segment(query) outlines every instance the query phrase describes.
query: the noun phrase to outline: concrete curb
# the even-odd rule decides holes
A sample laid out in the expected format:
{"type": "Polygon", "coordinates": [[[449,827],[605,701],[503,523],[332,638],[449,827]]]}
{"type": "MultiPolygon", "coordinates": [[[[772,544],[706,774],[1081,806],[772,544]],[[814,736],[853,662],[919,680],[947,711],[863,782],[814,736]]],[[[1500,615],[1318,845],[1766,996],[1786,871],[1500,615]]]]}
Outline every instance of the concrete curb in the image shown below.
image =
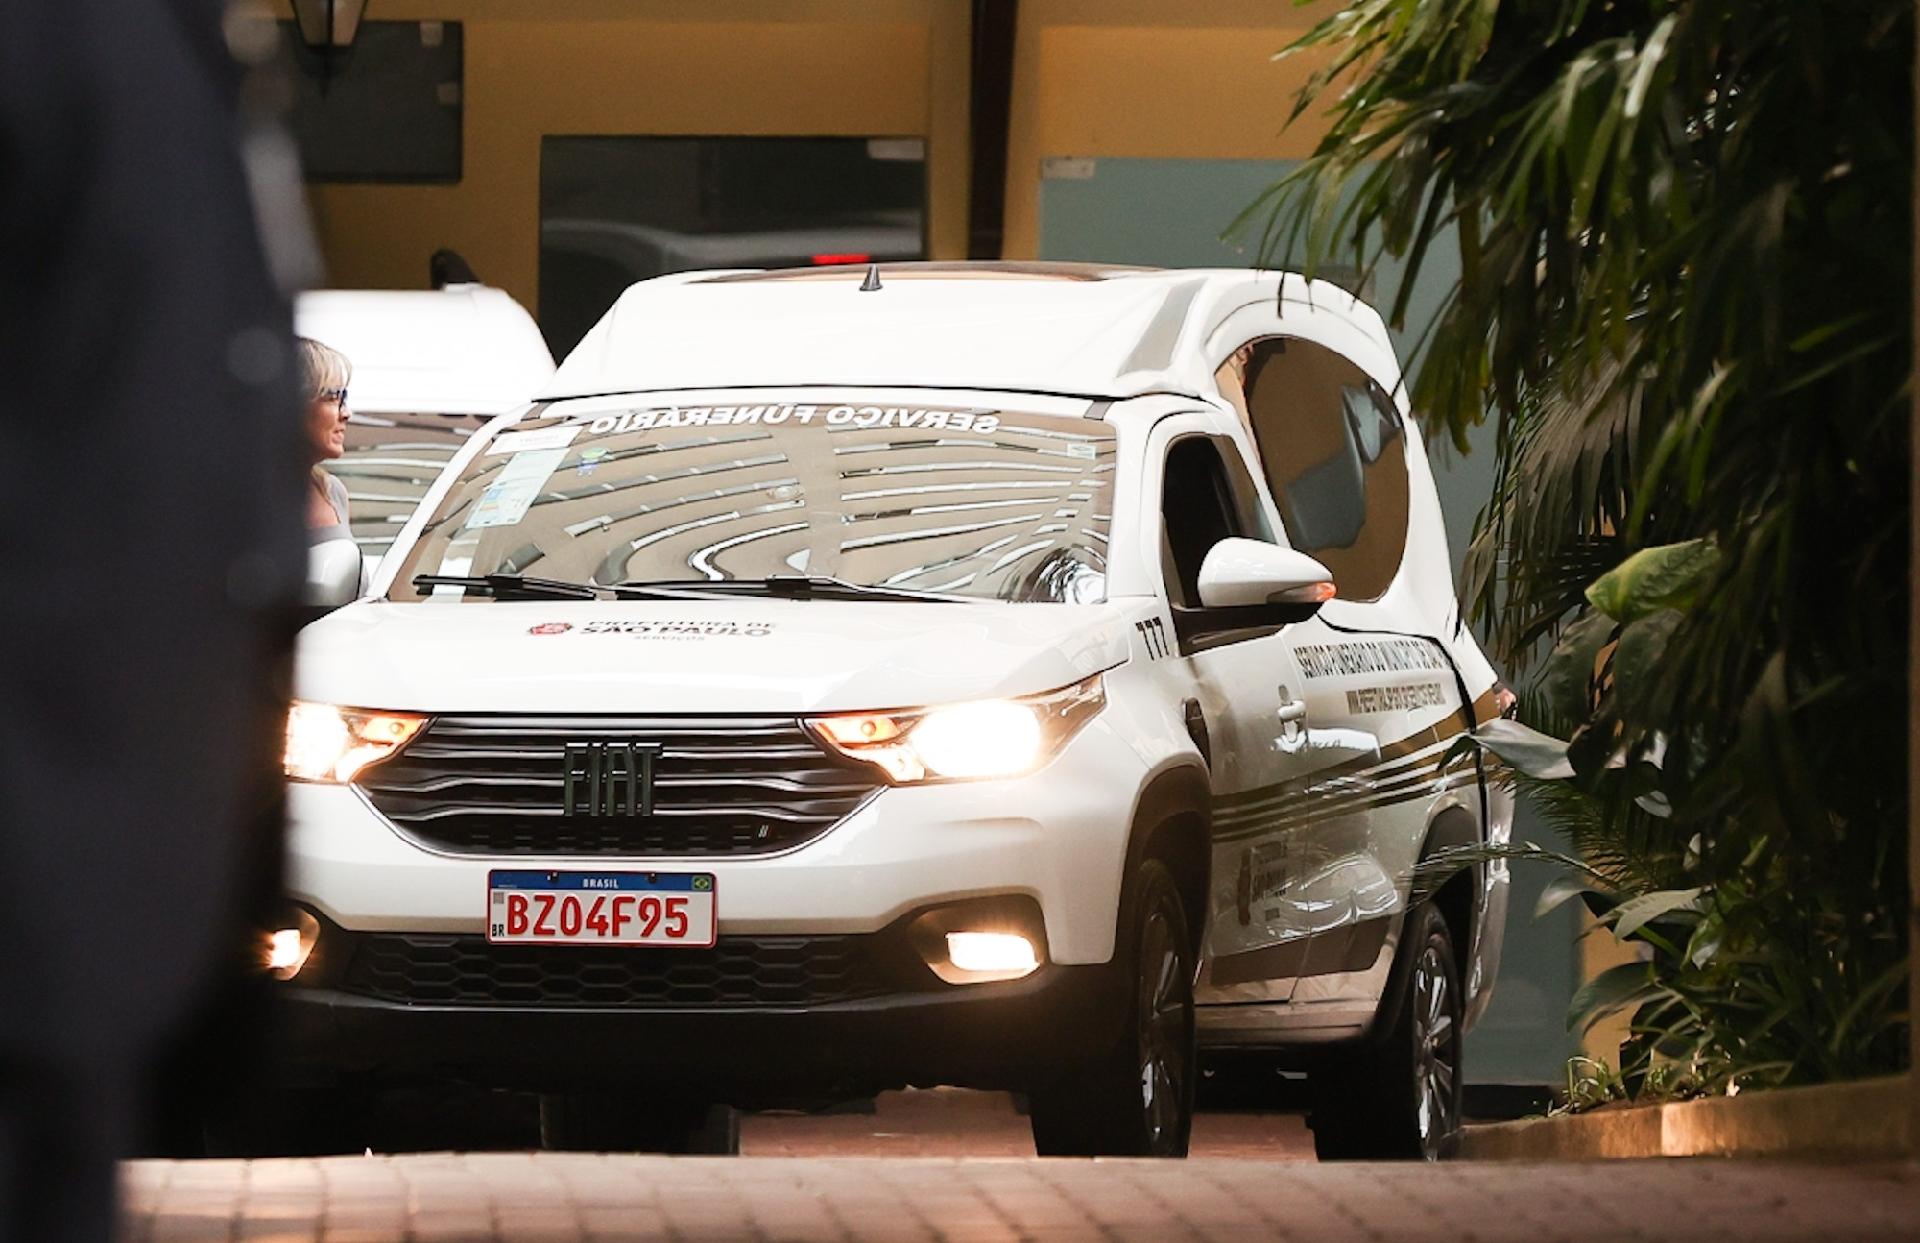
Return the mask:
{"type": "Polygon", "coordinates": [[[1608,1109],[1593,1113],[1466,1127],[1458,1150],[1461,1158],[1482,1160],[1568,1160],[1700,1156],[1859,1158],[1902,1158],[1916,1154],[1910,1127],[1913,1084],[1910,1074],[1854,1082],[1762,1091],[1664,1105],[1608,1109]]]}

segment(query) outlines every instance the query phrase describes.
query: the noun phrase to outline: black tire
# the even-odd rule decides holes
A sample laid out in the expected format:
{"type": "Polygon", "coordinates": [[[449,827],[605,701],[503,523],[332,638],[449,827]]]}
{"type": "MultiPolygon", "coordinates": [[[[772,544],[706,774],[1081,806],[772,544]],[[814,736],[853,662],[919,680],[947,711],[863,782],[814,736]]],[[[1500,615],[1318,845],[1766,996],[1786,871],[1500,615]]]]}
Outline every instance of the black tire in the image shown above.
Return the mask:
{"type": "Polygon", "coordinates": [[[1141,864],[1129,888],[1131,918],[1125,923],[1117,961],[1124,971],[1118,1035],[1110,1049],[1075,1070],[1033,1086],[1028,1110],[1036,1149],[1040,1156],[1117,1156],[1184,1157],[1188,1151],[1198,1075],[1193,1002],[1194,951],[1180,890],[1165,863],[1150,858],[1141,864]]]}
{"type": "Polygon", "coordinates": [[[1423,902],[1408,914],[1403,936],[1404,970],[1395,970],[1399,996],[1382,999],[1394,1021],[1360,1045],[1330,1057],[1312,1073],[1313,1105],[1311,1119],[1316,1151],[1321,1160],[1436,1160],[1450,1153],[1458,1131],[1462,1087],[1463,997],[1451,934],[1436,908],[1423,902]]]}
{"type": "Polygon", "coordinates": [[[660,1099],[640,1091],[547,1093],[540,1098],[540,1135],[542,1147],[551,1151],[641,1152],[693,1155],[738,1155],[740,1144],[740,1113],[730,1106],[660,1099]]]}

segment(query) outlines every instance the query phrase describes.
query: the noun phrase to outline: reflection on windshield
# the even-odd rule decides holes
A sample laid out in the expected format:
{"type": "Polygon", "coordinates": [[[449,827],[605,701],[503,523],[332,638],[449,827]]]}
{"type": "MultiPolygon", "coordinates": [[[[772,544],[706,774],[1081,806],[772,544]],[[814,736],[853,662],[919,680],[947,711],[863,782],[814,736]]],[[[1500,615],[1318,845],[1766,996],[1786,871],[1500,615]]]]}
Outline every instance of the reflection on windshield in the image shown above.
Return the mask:
{"type": "MultiPolygon", "coordinates": [[[[832,576],[857,583],[1006,600],[1088,603],[1103,599],[1114,447],[1111,428],[1095,420],[978,409],[803,403],[685,407],[610,407],[604,402],[559,405],[498,435],[444,499],[398,576],[395,599],[420,599],[407,585],[415,574],[472,575],[515,573],[607,585],[633,581],[720,581],[796,575],[832,576]]],[[[462,597],[460,588],[441,586],[431,594],[462,597]]]]}
{"type": "Polygon", "coordinates": [[[492,416],[421,413],[364,413],[353,410],[348,427],[344,456],[325,464],[325,470],[339,478],[348,493],[351,534],[364,555],[377,557],[385,553],[424,495],[458,450],[492,416]]]}

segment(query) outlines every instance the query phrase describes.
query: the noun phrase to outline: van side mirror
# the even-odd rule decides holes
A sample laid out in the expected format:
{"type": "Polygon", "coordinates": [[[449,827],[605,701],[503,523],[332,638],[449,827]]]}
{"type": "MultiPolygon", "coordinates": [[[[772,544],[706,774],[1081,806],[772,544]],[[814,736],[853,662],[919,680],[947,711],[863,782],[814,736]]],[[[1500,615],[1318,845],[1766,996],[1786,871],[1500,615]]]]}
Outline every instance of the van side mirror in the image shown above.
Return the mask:
{"type": "Polygon", "coordinates": [[[1205,556],[1197,579],[1201,608],[1173,608],[1176,632],[1186,651],[1208,646],[1208,637],[1223,641],[1229,633],[1272,629],[1311,618],[1336,591],[1331,575],[1324,565],[1307,555],[1268,542],[1231,537],[1214,545],[1205,556]]]}
{"type": "Polygon", "coordinates": [[[340,538],[313,545],[309,550],[304,602],[308,608],[324,612],[347,604],[358,596],[362,582],[363,560],[359,548],[352,539],[340,538]]]}
{"type": "Polygon", "coordinates": [[[1336,593],[1330,572],[1316,560],[1305,554],[1267,542],[1243,538],[1229,538],[1214,545],[1204,558],[1198,578],[1200,600],[1206,608],[1231,608],[1273,604],[1312,605],[1306,617],[1336,593]]]}

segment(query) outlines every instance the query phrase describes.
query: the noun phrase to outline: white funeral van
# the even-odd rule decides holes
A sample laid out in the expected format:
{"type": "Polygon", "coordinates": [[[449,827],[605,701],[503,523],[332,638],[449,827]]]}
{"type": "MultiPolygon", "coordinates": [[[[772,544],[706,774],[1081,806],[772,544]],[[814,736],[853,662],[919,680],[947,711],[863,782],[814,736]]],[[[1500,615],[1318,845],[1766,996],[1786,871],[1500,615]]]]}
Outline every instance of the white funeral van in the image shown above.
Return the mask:
{"type": "Polygon", "coordinates": [[[290,1056],[315,1074],[381,1082],[444,1078],[541,1093],[545,1139],[562,1146],[684,1148],[710,1134],[715,1107],[815,1106],[902,1085],[951,1084],[1026,1092],[1041,1154],[1185,1153],[1202,1049],[1308,1071],[1317,1148],[1326,1156],[1435,1156],[1458,1123],[1462,1035],[1486,1005],[1500,954],[1507,877],[1495,862],[1411,903],[1410,872],[1438,849],[1506,840],[1511,809],[1458,737],[1502,709],[1504,690],[1457,614],[1439,506],[1382,320],[1337,288],[1275,273],[922,263],[865,268],[692,273],[635,284],[558,370],[538,400],[494,421],[461,450],[400,534],[369,594],[303,632],[286,753],[291,822],[290,918],[269,941],[292,1011],[290,1056]]]}

